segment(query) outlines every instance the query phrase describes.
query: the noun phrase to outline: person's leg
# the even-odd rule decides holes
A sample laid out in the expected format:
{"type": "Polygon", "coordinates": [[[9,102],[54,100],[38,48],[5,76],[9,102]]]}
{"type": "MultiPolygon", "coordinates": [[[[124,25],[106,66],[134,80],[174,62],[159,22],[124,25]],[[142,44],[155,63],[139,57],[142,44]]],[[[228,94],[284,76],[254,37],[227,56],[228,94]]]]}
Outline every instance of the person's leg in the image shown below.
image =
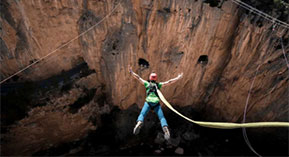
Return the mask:
{"type": "Polygon", "coordinates": [[[138,117],[137,121],[139,121],[143,122],[144,120],[144,118],[147,114],[150,109],[150,107],[147,102],[145,102],[143,107],[141,111],[139,116],[138,117]]]}
{"type": "Polygon", "coordinates": [[[161,123],[162,128],[164,132],[164,138],[167,140],[171,139],[170,138],[170,133],[169,131],[167,122],[165,118],[162,110],[160,105],[159,105],[155,107],[154,110],[155,112],[158,116],[161,123]]]}
{"type": "Polygon", "coordinates": [[[157,105],[154,109],[155,113],[157,114],[159,119],[161,123],[162,128],[163,127],[168,126],[167,122],[165,118],[162,110],[160,105],[157,105]]]}
{"type": "Polygon", "coordinates": [[[147,114],[150,109],[150,107],[147,102],[145,102],[143,107],[141,111],[139,117],[138,115],[137,123],[133,131],[133,132],[135,135],[138,134],[142,126],[144,119],[144,118],[147,114]]]}

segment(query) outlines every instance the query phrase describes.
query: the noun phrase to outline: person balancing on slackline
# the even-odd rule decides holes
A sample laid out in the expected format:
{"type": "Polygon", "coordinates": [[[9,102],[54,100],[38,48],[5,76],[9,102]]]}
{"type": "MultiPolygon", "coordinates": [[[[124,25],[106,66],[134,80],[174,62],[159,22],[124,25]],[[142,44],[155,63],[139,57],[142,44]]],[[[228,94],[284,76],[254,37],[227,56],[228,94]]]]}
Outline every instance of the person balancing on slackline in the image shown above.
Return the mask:
{"type": "Polygon", "coordinates": [[[160,102],[160,100],[157,93],[157,89],[159,89],[164,86],[171,84],[182,78],[183,74],[184,73],[179,74],[176,78],[171,79],[165,82],[157,82],[157,74],[153,72],[153,73],[150,74],[148,82],[140,77],[140,76],[133,72],[131,66],[129,66],[129,71],[132,76],[138,80],[145,86],[146,90],[146,100],[142,109],[139,116],[138,115],[137,123],[133,131],[133,132],[136,136],[139,132],[143,124],[144,118],[147,114],[150,109],[154,110],[158,117],[161,123],[162,128],[164,132],[164,136],[166,140],[170,140],[170,133],[169,131],[167,122],[165,118],[159,102],[160,102]]]}

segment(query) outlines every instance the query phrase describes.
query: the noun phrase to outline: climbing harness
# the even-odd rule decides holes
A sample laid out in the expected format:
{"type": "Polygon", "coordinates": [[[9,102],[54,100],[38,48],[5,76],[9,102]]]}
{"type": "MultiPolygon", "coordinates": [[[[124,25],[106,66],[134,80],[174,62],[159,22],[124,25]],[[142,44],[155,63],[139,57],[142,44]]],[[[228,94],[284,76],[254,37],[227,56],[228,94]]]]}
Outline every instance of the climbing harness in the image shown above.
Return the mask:
{"type": "Polygon", "coordinates": [[[159,97],[164,104],[171,110],[183,118],[195,124],[205,127],[211,128],[226,129],[246,128],[250,128],[265,127],[289,127],[289,122],[259,122],[241,123],[222,122],[215,122],[197,121],[193,120],[185,116],[173,108],[169,103],[164,97],[160,91],[161,90],[157,90],[159,97]]]}
{"type": "MultiPolygon", "coordinates": [[[[149,88],[147,92],[147,96],[148,96],[152,93],[153,93],[158,97],[159,97],[157,91],[159,84],[160,83],[154,82],[150,82],[152,81],[148,80],[149,84],[148,88],[149,88]]],[[[150,107],[151,110],[155,110],[153,109],[160,105],[160,103],[159,103],[154,106],[149,102],[147,102],[150,107]]]]}
{"type": "Polygon", "coordinates": [[[148,96],[152,93],[153,93],[157,94],[155,95],[159,97],[157,91],[159,84],[160,83],[148,81],[149,83],[149,87],[148,85],[149,90],[147,92],[147,96],[148,96]]]}

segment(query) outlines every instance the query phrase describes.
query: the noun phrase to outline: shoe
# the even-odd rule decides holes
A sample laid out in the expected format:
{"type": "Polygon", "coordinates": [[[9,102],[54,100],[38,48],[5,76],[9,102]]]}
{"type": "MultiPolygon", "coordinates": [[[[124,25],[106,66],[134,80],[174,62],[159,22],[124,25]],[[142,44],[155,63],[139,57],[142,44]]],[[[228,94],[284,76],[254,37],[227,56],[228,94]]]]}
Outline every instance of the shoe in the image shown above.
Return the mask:
{"type": "Polygon", "coordinates": [[[164,128],[163,126],[164,138],[167,140],[171,139],[170,138],[170,134],[169,130],[167,126],[165,126],[164,128]]]}
{"type": "Polygon", "coordinates": [[[142,126],[143,122],[139,121],[138,121],[133,131],[133,134],[137,135],[139,132],[142,126]]]}

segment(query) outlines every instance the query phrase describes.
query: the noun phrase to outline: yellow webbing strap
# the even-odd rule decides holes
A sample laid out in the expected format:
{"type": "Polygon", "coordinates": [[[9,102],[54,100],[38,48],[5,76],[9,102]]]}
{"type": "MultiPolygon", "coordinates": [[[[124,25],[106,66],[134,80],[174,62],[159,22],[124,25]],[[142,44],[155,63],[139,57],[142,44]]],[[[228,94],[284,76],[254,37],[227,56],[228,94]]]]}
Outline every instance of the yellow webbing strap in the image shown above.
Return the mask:
{"type": "Polygon", "coordinates": [[[158,95],[162,102],[171,110],[183,118],[191,122],[199,125],[205,127],[223,129],[231,129],[240,128],[259,127],[289,127],[289,122],[261,122],[243,123],[239,123],[221,122],[214,122],[196,121],[191,119],[183,115],[173,108],[167,101],[159,90],[157,90],[158,95]]]}

